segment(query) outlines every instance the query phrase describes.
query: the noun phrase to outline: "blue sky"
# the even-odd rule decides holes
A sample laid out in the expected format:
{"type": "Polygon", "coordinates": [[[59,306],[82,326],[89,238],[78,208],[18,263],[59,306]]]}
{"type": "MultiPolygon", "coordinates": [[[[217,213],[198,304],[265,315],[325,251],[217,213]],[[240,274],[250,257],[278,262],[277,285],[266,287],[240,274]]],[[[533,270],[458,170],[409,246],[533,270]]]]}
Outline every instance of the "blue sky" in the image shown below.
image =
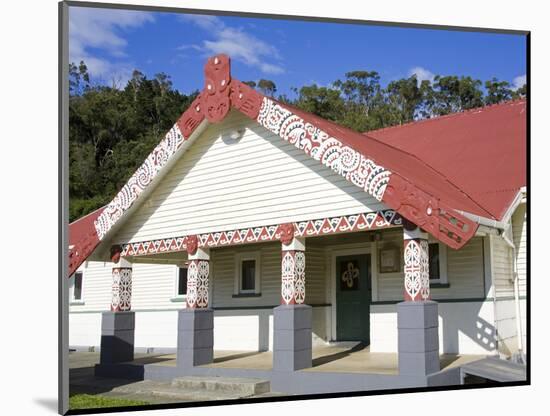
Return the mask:
{"type": "Polygon", "coordinates": [[[94,80],[110,84],[125,85],[133,69],[138,69],[150,77],[159,72],[164,72],[171,76],[175,88],[185,93],[202,88],[203,78],[203,66],[207,56],[222,52],[232,56],[232,75],[243,81],[265,78],[275,81],[279,93],[290,93],[290,88],[313,83],[326,86],[353,70],[374,70],[380,73],[382,84],[416,73],[419,79],[432,79],[434,75],[468,75],[485,81],[493,77],[507,81],[518,87],[525,83],[526,63],[526,41],[524,36],[376,26],[235,17],[223,17],[169,13],[159,13],[70,7],[69,52],[71,62],[85,61],[94,80]]]}

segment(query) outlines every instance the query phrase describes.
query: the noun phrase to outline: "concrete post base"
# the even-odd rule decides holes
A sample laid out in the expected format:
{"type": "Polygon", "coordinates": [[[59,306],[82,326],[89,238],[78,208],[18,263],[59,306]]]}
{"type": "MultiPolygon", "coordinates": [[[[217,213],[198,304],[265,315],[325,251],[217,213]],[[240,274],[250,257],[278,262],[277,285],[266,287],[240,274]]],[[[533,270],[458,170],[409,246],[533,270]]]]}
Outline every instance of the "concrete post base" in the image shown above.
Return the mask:
{"type": "Polygon", "coordinates": [[[398,322],[398,351],[399,371],[400,375],[408,375],[423,376],[440,371],[438,328],[438,303],[433,301],[413,302],[408,301],[397,304],[398,322]]]}
{"type": "Polygon", "coordinates": [[[214,313],[212,309],[183,309],[178,312],[177,367],[189,367],[211,363],[213,360],[213,341],[214,313]]]}
{"type": "Polygon", "coordinates": [[[126,312],[102,312],[100,356],[100,364],[110,364],[133,361],[134,357],[134,342],[135,320],[135,313],[131,311],[126,312]]]}
{"type": "Polygon", "coordinates": [[[273,351],[273,371],[294,371],[312,366],[312,310],[311,306],[305,305],[282,305],[274,308],[274,328],[273,351]]]}

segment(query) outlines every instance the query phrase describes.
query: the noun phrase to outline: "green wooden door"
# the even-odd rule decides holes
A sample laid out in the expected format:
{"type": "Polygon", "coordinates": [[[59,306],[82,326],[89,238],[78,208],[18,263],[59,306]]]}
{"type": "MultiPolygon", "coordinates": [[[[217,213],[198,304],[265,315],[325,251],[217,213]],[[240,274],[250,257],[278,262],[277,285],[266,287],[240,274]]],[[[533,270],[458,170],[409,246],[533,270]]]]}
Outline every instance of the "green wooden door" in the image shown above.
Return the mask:
{"type": "Polygon", "coordinates": [[[371,279],[371,267],[370,254],[362,254],[336,257],[336,286],[337,336],[337,341],[360,341],[370,344],[370,325],[371,279]]]}

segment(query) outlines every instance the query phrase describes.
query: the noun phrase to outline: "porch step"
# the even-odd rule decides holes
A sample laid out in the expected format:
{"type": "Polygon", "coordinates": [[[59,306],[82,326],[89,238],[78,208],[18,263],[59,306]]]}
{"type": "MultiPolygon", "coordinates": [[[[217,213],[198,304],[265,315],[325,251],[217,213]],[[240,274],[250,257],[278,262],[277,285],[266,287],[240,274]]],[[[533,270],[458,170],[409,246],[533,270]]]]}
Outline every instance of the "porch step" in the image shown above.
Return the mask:
{"type": "Polygon", "coordinates": [[[270,391],[270,382],[266,380],[247,378],[210,377],[187,376],[173,379],[172,386],[191,390],[199,390],[211,392],[215,392],[229,394],[236,394],[246,396],[261,394],[266,393],[270,391]]]}

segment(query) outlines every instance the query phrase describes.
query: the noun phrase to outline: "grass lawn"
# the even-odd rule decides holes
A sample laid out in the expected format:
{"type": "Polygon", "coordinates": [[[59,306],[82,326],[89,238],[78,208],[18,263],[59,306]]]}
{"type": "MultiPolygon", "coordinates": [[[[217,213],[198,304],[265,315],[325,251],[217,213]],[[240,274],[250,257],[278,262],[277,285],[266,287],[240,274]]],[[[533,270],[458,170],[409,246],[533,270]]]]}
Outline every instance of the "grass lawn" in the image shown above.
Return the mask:
{"type": "Polygon", "coordinates": [[[69,409],[88,409],[93,408],[116,407],[125,406],[148,405],[148,402],[133,400],[121,399],[102,396],[98,395],[80,394],[74,394],[69,399],[69,409]]]}

